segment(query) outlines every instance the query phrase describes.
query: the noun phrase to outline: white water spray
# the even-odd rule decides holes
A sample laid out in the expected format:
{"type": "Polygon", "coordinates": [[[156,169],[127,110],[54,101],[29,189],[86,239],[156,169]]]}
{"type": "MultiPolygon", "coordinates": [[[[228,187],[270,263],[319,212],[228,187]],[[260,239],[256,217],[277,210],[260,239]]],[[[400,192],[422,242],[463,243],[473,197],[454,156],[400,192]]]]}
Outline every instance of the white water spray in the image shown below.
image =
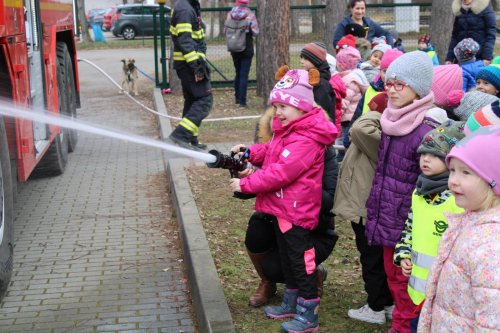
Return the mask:
{"type": "Polygon", "coordinates": [[[165,150],[177,155],[182,155],[198,159],[208,163],[212,163],[216,161],[216,157],[210,154],[182,148],[156,140],[125,132],[120,132],[115,129],[108,129],[95,124],[85,122],[61,115],[52,115],[46,112],[42,113],[15,107],[8,103],[0,102],[0,115],[16,118],[26,119],[34,121],[72,129],[80,131],[118,139],[165,150]]]}

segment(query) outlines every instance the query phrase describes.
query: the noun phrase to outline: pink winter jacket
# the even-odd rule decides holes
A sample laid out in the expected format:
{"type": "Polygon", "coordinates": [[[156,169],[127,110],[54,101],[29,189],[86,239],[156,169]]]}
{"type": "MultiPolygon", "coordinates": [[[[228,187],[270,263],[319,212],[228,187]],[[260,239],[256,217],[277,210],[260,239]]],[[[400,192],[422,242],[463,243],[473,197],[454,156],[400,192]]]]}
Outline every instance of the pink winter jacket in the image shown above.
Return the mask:
{"type": "Polygon", "coordinates": [[[345,85],[347,93],[345,98],[342,101],[342,116],[341,120],[342,122],[351,120],[353,116],[356,109],[358,103],[361,98],[369,85],[365,75],[360,69],[353,69],[355,70],[341,72],[340,74],[345,85]]]}
{"type": "Polygon", "coordinates": [[[332,144],[337,136],[337,130],[332,122],[327,120],[322,109],[317,107],[283,127],[276,116],[273,120],[274,137],[266,144],[255,144],[249,147],[250,151],[250,163],[262,167],[249,176],[241,179],[240,184],[243,193],[257,193],[255,209],[260,212],[268,213],[302,228],[313,230],[317,225],[322,195],[322,180],[324,164],[325,147],[332,144]]]}
{"type": "Polygon", "coordinates": [[[467,212],[460,214],[446,214],[450,226],[441,239],[438,254],[427,280],[426,299],[419,320],[418,332],[447,332],[500,332],[500,207],[496,207],[482,212],[467,212]]]}
{"type": "Polygon", "coordinates": [[[346,95],[347,94],[345,85],[339,73],[331,75],[329,82],[335,94],[336,99],[335,104],[335,124],[339,133],[341,132],[341,128],[342,106],[342,102],[346,95]]]}

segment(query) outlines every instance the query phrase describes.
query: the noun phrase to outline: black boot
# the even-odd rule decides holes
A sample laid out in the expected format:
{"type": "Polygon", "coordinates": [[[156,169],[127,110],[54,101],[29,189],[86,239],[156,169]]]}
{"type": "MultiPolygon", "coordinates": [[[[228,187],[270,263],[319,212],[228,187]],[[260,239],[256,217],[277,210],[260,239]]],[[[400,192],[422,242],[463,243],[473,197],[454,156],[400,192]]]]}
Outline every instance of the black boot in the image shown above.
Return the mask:
{"type": "Polygon", "coordinates": [[[199,141],[197,136],[193,136],[191,139],[191,142],[190,142],[192,146],[197,148],[205,150],[207,147],[207,145],[199,141]]]}

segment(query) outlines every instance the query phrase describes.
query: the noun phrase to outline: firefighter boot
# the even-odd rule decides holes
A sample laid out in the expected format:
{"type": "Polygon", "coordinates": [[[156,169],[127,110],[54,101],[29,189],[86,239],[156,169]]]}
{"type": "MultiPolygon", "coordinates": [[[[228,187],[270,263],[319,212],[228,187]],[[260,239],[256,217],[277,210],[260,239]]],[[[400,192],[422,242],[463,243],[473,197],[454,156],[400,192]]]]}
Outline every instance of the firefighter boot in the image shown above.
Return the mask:
{"type": "Polygon", "coordinates": [[[277,306],[269,306],[264,309],[264,312],[267,317],[274,319],[291,318],[295,316],[296,312],[298,289],[285,289],[281,305],[277,306]]]}
{"type": "Polygon", "coordinates": [[[276,292],[277,288],[275,283],[267,279],[263,272],[262,263],[267,253],[254,253],[247,251],[250,258],[254,266],[256,271],[261,279],[257,288],[254,293],[249,299],[248,305],[254,307],[259,307],[267,303],[268,303],[270,297],[272,297],[276,292]]]}
{"type": "Polygon", "coordinates": [[[178,125],[174,130],[169,136],[169,139],[175,144],[182,148],[193,150],[199,150],[198,148],[191,146],[190,142],[192,137],[192,133],[182,126],[178,125]]]}
{"type": "Polygon", "coordinates": [[[205,150],[207,147],[207,145],[198,140],[198,136],[193,136],[191,139],[191,143],[190,141],[191,146],[201,149],[205,150]]]}
{"type": "Polygon", "coordinates": [[[291,333],[296,333],[315,332],[319,330],[318,315],[319,306],[320,302],[320,298],[306,300],[300,296],[297,301],[296,314],[293,320],[282,324],[280,326],[283,331],[291,333]]]}

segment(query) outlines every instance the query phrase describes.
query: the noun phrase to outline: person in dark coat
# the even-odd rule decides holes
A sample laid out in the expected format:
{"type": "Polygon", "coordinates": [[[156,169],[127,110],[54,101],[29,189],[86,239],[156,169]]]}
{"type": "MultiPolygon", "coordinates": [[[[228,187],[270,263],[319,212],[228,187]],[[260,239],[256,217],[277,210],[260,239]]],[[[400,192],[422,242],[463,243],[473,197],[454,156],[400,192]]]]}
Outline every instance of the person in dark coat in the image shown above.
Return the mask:
{"type": "Polygon", "coordinates": [[[338,24],[334,34],[333,43],[334,48],[341,38],[345,35],[346,27],[350,24],[356,23],[364,27],[365,31],[365,36],[367,40],[371,42],[374,37],[380,37],[385,36],[388,44],[393,46],[393,38],[391,34],[386,30],[369,18],[365,16],[366,6],[366,0],[349,0],[349,8],[352,14],[347,16],[338,24]]]}
{"type": "Polygon", "coordinates": [[[473,38],[479,45],[480,47],[475,59],[483,60],[485,66],[490,64],[493,57],[496,38],[496,20],[495,13],[492,8],[489,0],[454,0],[452,4],[452,10],[455,16],[453,28],[450,42],[445,60],[447,64],[454,63],[457,61],[454,52],[455,46],[462,40],[466,38],[473,38]]]}
{"type": "Polygon", "coordinates": [[[315,67],[320,73],[320,83],[313,88],[313,92],[315,101],[328,115],[331,120],[335,123],[335,102],[336,98],[332,87],[329,82],[331,77],[330,68],[326,60],[326,44],[319,42],[314,42],[305,45],[300,54],[300,62],[302,69],[307,70],[315,67]]]}

